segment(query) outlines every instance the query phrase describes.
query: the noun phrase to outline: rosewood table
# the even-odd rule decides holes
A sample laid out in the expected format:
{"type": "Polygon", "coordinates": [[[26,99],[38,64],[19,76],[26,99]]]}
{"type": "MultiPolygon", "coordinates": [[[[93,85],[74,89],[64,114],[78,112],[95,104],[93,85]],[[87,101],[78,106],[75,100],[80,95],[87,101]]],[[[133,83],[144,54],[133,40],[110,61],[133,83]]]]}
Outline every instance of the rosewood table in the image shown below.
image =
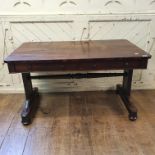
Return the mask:
{"type": "Polygon", "coordinates": [[[116,91],[122,99],[124,104],[128,111],[130,120],[133,121],[137,119],[137,110],[133,103],[130,100],[130,96],[132,80],[133,70],[136,69],[146,69],[147,67],[148,60],[152,56],[127,40],[100,40],[98,41],[81,41],[51,42],[28,42],[23,44],[7,57],[5,61],[8,65],[9,73],[21,73],[25,90],[25,103],[21,114],[22,122],[25,126],[26,125],[30,124],[32,117],[31,113],[35,106],[34,99],[37,92],[37,88],[33,88],[32,84],[31,79],[44,79],[51,78],[55,79],[68,78],[95,78],[104,77],[121,76],[123,77],[123,81],[121,85],[117,85],[116,91]],[[77,71],[77,74],[50,75],[43,75],[31,76],[30,73],[33,72],[44,72],[47,71],[77,71]],[[123,70],[123,72],[118,73],[89,73],[83,74],[79,71],[96,71],[99,70],[123,70]]]}

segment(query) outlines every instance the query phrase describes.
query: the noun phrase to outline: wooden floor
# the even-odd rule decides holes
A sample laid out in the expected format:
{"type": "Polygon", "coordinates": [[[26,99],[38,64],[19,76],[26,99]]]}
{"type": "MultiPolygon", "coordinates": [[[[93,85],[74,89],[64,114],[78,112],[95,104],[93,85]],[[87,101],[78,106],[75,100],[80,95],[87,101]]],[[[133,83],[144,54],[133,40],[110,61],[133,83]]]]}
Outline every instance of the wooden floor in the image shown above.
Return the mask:
{"type": "Polygon", "coordinates": [[[0,95],[0,155],[155,155],[155,90],[150,90],[148,91],[132,91],[132,99],[137,105],[139,112],[139,119],[135,122],[129,121],[127,117],[128,113],[122,104],[121,99],[113,92],[90,92],[68,93],[47,94],[41,95],[41,100],[37,114],[33,121],[32,125],[25,127],[20,123],[20,114],[24,97],[22,94],[10,95],[0,95]]]}

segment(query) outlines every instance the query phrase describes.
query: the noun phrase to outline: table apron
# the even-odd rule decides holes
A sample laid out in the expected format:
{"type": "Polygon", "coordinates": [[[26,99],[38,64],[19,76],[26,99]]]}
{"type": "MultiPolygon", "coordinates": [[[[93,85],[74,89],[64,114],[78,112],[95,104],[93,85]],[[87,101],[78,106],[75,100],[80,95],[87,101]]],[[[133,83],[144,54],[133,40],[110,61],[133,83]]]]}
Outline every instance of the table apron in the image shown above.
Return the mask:
{"type": "Polygon", "coordinates": [[[12,62],[8,63],[9,71],[11,73],[17,73],[30,72],[34,72],[53,71],[83,71],[108,70],[112,70],[131,69],[146,69],[147,67],[148,59],[138,59],[140,60],[132,59],[134,60],[130,60],[112,61],[114,60],[108,61],[83,61],[79,62],[79,61],[58,62],[12,62]]]}

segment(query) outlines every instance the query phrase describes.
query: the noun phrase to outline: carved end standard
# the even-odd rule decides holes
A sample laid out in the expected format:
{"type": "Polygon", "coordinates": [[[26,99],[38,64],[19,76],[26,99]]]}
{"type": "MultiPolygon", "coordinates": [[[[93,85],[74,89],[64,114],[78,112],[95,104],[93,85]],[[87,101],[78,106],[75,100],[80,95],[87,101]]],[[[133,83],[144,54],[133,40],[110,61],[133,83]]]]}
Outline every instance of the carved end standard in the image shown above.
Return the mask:
{"type": "Polygon", "coordinates": [[[117,85],[116,92],[118,94],[119,94],[124,104],[128,111],[129,115],[129,120],[134,121],[137,119],[137,109],[134,105],[130,100],[130,98],[127,94],[126,96],[125,90],[124,90],[122,85],[117,85]]]}

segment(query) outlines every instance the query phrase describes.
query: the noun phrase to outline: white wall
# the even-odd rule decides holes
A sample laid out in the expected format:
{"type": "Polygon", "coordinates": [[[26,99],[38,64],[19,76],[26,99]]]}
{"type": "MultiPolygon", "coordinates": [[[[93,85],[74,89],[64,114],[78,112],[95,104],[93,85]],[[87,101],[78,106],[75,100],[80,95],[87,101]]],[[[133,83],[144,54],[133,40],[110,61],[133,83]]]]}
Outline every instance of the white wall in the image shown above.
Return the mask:
{"type": "MultiPolygon", "coordinates": [[[[149,62],[148,69],[143,71],[138,70],[134,72],[133,88],[138,89],[155,89],[155,28],[154,30],[155,22],[155,0],[80,0],[6,0],[4,1],[0,0],[1,5],[0,10],[0,92],[19,92],[23,90],[21,76],[18,74],[9,75],[6,64],[3,64],[3,59],[17,47],[22,43],[26,41],[48,41],[81,40],[115,39],[127,39],[134,43],[143,49],[151,53],[153,57],[149,62]]],[[[98,79],[65,80],[33,81],[34,85],[39,85],[41,90],[48,91],[66,91],[93,90],[114,89],[116,83],[120,82],[122,78],[102,78],[98,79]]]]}

